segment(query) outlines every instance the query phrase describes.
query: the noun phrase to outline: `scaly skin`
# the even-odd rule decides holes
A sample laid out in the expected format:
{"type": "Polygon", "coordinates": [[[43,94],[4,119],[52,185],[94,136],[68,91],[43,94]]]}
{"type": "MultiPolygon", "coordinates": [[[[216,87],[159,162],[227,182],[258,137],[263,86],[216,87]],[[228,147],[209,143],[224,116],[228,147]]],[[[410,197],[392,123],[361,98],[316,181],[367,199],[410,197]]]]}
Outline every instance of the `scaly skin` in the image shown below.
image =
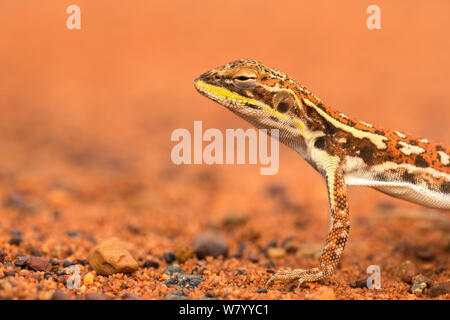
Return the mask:
{"type": "Polygon", "coordinates": [[[331,225],[320,260],[319,266],[308,270],[278,271],[269,279],[268,284],[275,280],[291,281],[298,279],[300,285],[304,282],[321,280],[331,275],[338,263],[348,238],[350,226],[346,185],[358,185],[369,186],[392,196],[429,207],[444,209],[450,209],[450,148],[442,144],[375,126],[365,122],[355,120],[327,106],[307,89],[283,73],[252,60],[239,60],[202,74],[194,83],[197,90],[202,94],[226,107],[231,111],[261,129],[279,129],[280,141],[295,150],[323,176],[327,185],[331,216],[331,225]]]}

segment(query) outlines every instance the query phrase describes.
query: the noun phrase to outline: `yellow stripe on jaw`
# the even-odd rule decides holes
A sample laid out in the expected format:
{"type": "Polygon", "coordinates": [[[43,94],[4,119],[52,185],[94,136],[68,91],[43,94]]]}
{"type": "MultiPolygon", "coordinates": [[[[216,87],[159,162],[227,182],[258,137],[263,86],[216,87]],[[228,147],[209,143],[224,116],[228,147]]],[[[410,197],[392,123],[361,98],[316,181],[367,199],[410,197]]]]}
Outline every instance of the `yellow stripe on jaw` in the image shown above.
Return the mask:
{"type": "MultiPolygon", "coordinates": [[[[248,103],[254,105],[261,107],[265,113],[278,119],[283,120],[290,118],[288,115],[280,113],[269,106],[257,100],[245,97],[229,90],[224,88],[208,84],[201,80],[196,80],[194,84],[199,90],[220,98],[222,98],[235,103],[244,104],[248,103]]],[[[297,119],[293,119],[295,124],[299,129],[303,130],[305,127],[301,121],[297,119]]]]}

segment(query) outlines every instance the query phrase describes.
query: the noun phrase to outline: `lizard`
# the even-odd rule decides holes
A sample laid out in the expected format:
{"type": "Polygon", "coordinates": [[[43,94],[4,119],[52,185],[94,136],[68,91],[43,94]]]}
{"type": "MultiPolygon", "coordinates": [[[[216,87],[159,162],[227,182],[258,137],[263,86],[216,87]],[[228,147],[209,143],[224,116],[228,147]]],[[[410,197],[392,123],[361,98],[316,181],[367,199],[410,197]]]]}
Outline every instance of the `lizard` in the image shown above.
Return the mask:
{"type": "Polygon", "coordinates": [[[317,267],[308,269],[280,270],[274,273],[265,285],[269,285],[275,281],[298,281],[298,287],[303,283],[325,279],[332,275],[340,259],[349,235],[350,225],[347,185],[368,186],[391,196],[428,207],[443,209],[450,209],[450,147],[427,139],[409,135],[399,131],[387,129],[354,119],[328,106],[305,87],[284,73],[271,68],[253,60],[241,59],[211,70],[194,79],[194,85],[199,93],[225,107],[259,129],[266,129],[269,135],[272,129],[278,129],[278,140],[298,153],[324,178],[327,188],[330,213],[330,228],[317,267]]]}

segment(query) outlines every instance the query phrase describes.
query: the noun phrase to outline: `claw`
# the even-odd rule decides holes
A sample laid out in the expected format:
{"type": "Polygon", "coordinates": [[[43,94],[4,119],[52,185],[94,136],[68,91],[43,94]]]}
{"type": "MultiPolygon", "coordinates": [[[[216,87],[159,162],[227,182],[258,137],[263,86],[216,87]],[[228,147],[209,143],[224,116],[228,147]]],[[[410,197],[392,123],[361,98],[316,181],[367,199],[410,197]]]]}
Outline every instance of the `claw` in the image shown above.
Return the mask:
{"type": "Polygon", "coordinates": [[[292,271],[284,270],[280,270],[278,271],[273,275],[271,277],[266,283],[265,286],[267,287],[273,282],[276,280],[285,281],[293,281],[299,279],[299,285],[305,281],[306,280],[302,279],[305,273],[305,269],[296,269],[292,271]]]}

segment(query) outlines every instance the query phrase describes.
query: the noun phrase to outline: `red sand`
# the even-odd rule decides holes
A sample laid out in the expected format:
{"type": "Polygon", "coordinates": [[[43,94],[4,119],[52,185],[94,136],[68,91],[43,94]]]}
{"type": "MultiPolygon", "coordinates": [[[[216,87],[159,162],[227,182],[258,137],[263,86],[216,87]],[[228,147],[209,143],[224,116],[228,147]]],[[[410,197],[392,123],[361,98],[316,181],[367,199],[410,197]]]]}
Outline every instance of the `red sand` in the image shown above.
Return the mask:
{"type": "MultiPolygon", "coordinates": [[[[78,291],[81,298],[85,292],[101,292],[116,297],[129,290],[147,299],[158,299],[179,288],[163,285],[160,275],[167,265],[162,258],[163,253],[182,245],[190,245],[196,235],[207,231],[220,233],[233,255],[242,241],[248,242],[243,258],[197,260],[193,257],[180,267],[190,272],[197,266],[206,279],[197,289],[187,292],[189,298],[202,298],[209,289],[219,298],[258,299],[336,298],[341,299],[422,299],[430,296],[407,293],[411,285],[402,281],[395,270],[407,260],[412,260],[433,283],[449,281],[448,214],[418,207],[365,188],[350,188],[352,231],[340,266],[333,278],[298,289],[277,283],[265,293],[255,293],[270,276],[266,269],[302,268],[316,265],[317,259],[291,254],[270,264],[260,249],[273,240],[282,240],[292,237],[296,242],[319,245],[324,241],[328,224],[327,197],[321,177],[295,153],[281,146],[279,174],[261,177],[258,166],[243,165],[211,166],[176,166],[170,162],[171,134],[176,127],[192,130],[193,120],[203,120],[203,128],[250,128],[248,124],[220,106],[200,96],[193,87],[193,79],[209,69],[239,58],[255,59],[285,72],[305,85],[328,104],[355,118],[446,143],[449,139],[450,99],[447,76],[450,72],[449,2],[407,2],[377,1],[381,8],[382,30],[367,30],[364,4],[352,3],[345,6],[327,1],[299,2],[283,5],[276,1],[168,2],[78,1],[82,15],[82,29],[70,31],[65,26],[67,1],[30,1],[2,1],[0,65],[2,69],[0,77],[0,198],[3,202],[0,215],[0,246],[13,264],[17,253],[32,255],[31,247],[40,250],[44,257],[70,260],[85,259],[94,242],[114,236],[128,242],[130,251],[136,259],[155,259],[161,263],[158,269],[141,269],[133,275],[96,276],[94,283],[78,291]],[[365,269],[372,264],[380,265],[382,272],[382,290],[353,289],[347,283],[365,277],[365,269]],[[284,184],[288,199],[302,210],[280,207],[279,201],[266,193],[271,184],[284,184]],[[248,216],[247,223],[230,230],[221,226],[222,219],[233,210],[248,216]],[[434,254],[433,260],[424,261],[414,253],[418,244],[434,254]],[[24,241],[18,246],[9,244],[12,229],[21,230],[24,241]],[[425,215],[420,219],[402,218],[398,212],[412,211],[425,215]],[[23,197],[19,205],[7,206],[7,198],[23,197]],[[68,237],[66,232],[80,229],[82,236],[68,237]],[[255,263],[247,259],[249,253],[255,253],[260,260],[255,263]],[[138,233],[130,231],[130,226],[140,228],[138,233]],[[245,268],[244,274],[238,275],[238,268],[245,268]],[[248,241],[251,234],[260,236],[248,241]]],[[[64,278],[43,280],[44,274],[15,267],[16,276],[5,276],[6,263],[0,264],[0,298],[49,298],[57,287],[75,298],[75,293],[65,288],[64,278]]],[[[83,274],[91,271],[89,266],[80,266],[83,274]]],[[[436,299],[449,299],[449,293],[436,299]]]]}

